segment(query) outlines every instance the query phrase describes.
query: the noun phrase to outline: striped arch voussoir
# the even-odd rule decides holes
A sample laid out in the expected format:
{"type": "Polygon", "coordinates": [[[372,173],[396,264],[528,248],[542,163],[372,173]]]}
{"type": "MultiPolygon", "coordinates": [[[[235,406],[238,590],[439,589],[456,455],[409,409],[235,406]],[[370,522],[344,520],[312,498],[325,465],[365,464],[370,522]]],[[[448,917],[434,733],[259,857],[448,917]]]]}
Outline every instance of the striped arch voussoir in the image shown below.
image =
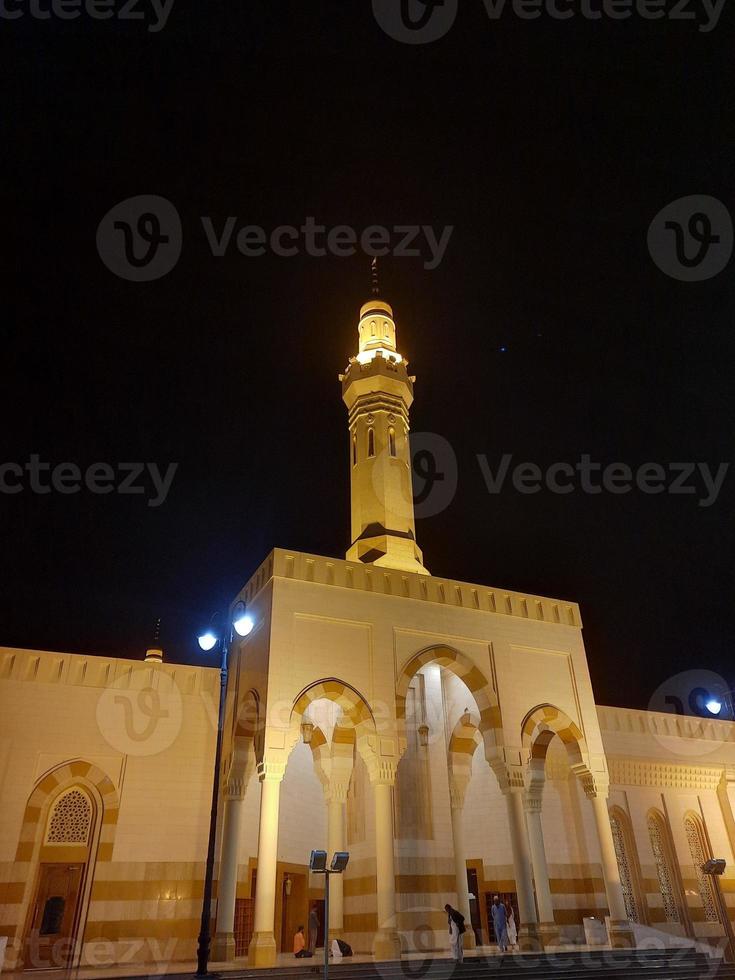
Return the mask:
{"type": "Polygon", "coordinates": [[[579,762],[587,755],[587,749],[583,733],[576,723],[572,721],[566,713],[552,705],[546,704],[533,709],[526,717],[522,726],[522,742],[530,751],[531,761],[543,765],[551,740],[556,736],[562,741],[572,761],[579,762]]]}
{"type": "Polygon", "coordinates": [[[400,721],[405,721],[406,711],[406,701],[409,685],[416,673],[429,664],[436,664],[449,670],[466,685],[474,697],[480,716],[478,729],[483,736],[490,732],[494,733],[498,744],[502,742],[502,725],[500,709],[493,690],[483,672],[464,655],[458,651],[445,646],[439,646],[426,649],[415,656],[405,665],[399,676],[396,690],[397,698],[397,713],[400,721]]]}
{"type": "Polygon", "coordinates": [[[112,846],[119,813],[119,799],[115,786],[106,774],[97,766],[83,760],[75,760],[58,766],[40,779],[31,793],[26,807],[15,860],[20,861],[30,860],[34,844],[38,836],[40,820],[46,819],[48,807],[53,798],[77,784],[82,790],[87,786],[93,786],[100,795],[102,802],[100,847],[97,860],[110,861],[112,857],[112,846]]]}
{"type": "Polygon", "coordinates": [[[311,703],[318,700],[325,699],[338,704],[351,725],[358,731],[371,729],[374,733],[375,725],[372,714],[366,702],[358,692],[347,684],[336,679],[327,679],[308,688],[299,695],[294,703],[292,711],[292,718],[301,718],[311,703]]]}

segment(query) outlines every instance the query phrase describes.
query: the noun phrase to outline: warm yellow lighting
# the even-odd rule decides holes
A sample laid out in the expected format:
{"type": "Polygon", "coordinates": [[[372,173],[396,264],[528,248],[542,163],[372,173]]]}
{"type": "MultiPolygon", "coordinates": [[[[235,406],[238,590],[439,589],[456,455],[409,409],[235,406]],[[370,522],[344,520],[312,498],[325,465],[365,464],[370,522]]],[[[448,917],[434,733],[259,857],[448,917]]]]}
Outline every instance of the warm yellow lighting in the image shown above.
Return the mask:
{"type": "Polygon", "coordinates": [[[403,359],[402,355],[385,347],[380,347],[357,353],[356,360],[363,365],[371,362],[378,354],[397,363],[402,363],[403,359]]]}

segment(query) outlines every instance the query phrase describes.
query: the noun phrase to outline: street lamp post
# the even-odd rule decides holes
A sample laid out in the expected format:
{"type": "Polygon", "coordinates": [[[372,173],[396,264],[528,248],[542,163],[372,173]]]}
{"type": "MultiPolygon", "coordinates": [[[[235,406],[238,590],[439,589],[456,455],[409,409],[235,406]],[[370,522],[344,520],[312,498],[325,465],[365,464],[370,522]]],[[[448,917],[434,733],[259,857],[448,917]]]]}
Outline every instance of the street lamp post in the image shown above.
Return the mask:
{"type": "Polygon", "coordinates": [[[329,869],[327,866],[327,852],[322,850],[312,850],[310,858],[309,868],[312,873],[325,875],[324,948],[324,980],[328,980],[329,966],[329,893],[330,875],[343,873],[349,861],[349,853],[342,851],[335,852],[329,869]]]}
{"type": "Polygon", "coordinates": [[[228,622],[222,626],[219,638],[211,628],[198,637],[199,646],[206,652],[212,650],[219,640],[220,646],[220,689],[211,810],[200,931],[198,938],[196,977],[207,977],[211,943],[211,912],[218,804],[219,800],[221,759],[225,715],[229,649],[233,639],[233,631],[244,638],[253,628],[253,620],[246,612],[244,603],[240,601],[235,606],[228,622]]]}

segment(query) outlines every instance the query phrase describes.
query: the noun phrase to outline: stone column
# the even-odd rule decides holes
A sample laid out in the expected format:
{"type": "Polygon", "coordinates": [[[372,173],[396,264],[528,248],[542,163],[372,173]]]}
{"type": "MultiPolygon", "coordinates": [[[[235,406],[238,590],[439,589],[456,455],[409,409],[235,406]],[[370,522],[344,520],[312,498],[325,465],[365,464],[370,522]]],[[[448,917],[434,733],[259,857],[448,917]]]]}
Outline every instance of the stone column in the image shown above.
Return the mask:
{"type": "Polygon", "coordinates": [[[229,784],[224,807],[221,854],[219,867],[216,928],[212,946],[212,958],[216,963],[235,959],[234,915],[238,875],[239,844],[243,810],[244,788],[241,782],[229,784]]]}
{"type": "Polygon", "coordinates": [[[374,942],[374,955],[376,960],[391,960],[400,958],[401,950],[397,927],[395,879],[393,811],[393,787],[395,780],[395,767],[387,773],[382,766],[381,771],[373,780],[375,803],[377,903],[378,930],[374,942]]]}
{"type": "Polygon", "coordinates": [[[540,793],[527,794],[525,801],[526,819],[539,920],[539,933],[543,946],[558,945],[559,933],[555,924],[547,861],[542,826],[542,798],[540,793]]]}
{"type": "Polygon", "coordinates": [[[602,870],[610,918],[609,941],[613,947],[635,947],[635,940],[626,912],[607,804],[607,786],[598,784],[589,776],[583,782],[586,794],[591,801],[600,849],[602,870]]]}
{"type": "MultiPolygon", "coordinates": [[[[328,859],[331,863],[334,852],[346,850],[346,803],[348,786],[334,782],[329,787],[327,798],[328,818],[328,844],[327,849],[328,859]]],[[[343,893],[343,874],[335,874],[330,877],[330,892],[329,925],[330,939],[343,937],[344,930],[343,893]]]]}
{"type": "Polygon", "coordinates": [[[476,941],[471,922],[471,915],[467,877],[466,855],[463,823],[464,787],[460,785],[460,780],[450,776],[450,799],[454,857],[457,899],[457,908],[465,917],[466,931],[464,935],[464,948],[476,948],[476,941]]]}
{"type": "Polygon", "coordinates": [[[275,966],[277,953],[274,928],[276,889],[278,832],[280,787],[285,768],[284,764],[265,764],[260,767],[261,794],[254,924],[254,930],[248,953],[249,965],[258,967],[275,966]]]}
{"type": "Polygon", "coordinates": [[[523,776],[521,772],[513,772],[506,777],[506,786],[500,785],[504,792],[507,807],[515,878],[518,901],[520,921],[517,925],[518,942],[521,949],[540,949],[540,941],[537,916],[534,898],[531,863],[523,801],[523,776]]]}

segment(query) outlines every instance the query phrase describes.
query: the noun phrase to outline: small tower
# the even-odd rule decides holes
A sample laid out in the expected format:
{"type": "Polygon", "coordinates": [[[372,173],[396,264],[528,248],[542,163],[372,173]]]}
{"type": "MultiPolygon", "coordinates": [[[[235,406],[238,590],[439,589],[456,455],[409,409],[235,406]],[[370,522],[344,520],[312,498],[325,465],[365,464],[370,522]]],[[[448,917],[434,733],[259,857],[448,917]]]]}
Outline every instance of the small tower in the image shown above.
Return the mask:
{"type": "Polygon", "coordinates": [[[349,413],[351,492],[351,545],[346,555],[348,560],[425,574],[429,574],[423,563],[423,556],[416,543],[409,438],[409,410],[412,403],[414,378],[407,374],[407,362],[396,349],[396,329],[391,306],[377,297],[377,283],[373,267],[373,298],[362,306],[358,325],[359,351],[350,361],[344,374],[340,376],[343,398],[349,413]]]}
{"type": "Polygon", "coordinates": [[[159,617],[156,621],[154,629],[153,642],[153,647],[146,650],[145,662],[154,663],[162,663],[163,659],[163,651],[160,647],[160,631],[161,621],[159,617]]]}

